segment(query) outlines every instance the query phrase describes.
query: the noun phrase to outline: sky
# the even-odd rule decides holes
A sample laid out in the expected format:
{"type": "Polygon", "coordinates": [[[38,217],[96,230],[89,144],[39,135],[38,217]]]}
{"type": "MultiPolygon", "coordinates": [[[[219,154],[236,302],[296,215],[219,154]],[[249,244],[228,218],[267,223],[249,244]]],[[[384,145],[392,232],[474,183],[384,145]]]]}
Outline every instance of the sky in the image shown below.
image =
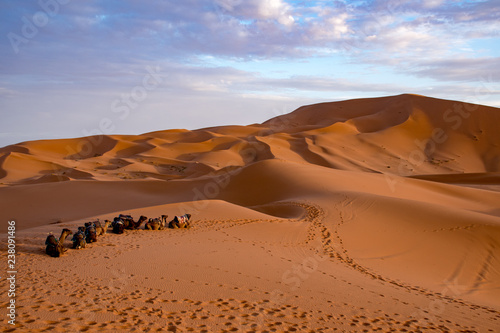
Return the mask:
{"type": "Polygon", "coordinates": [[[0,147],[28,140],[78,137],[101,134],[139,134],[153,131],[179,128],[192,129],[220,125],[261,123],[273,117],[290,112],[302,105],[355,98],[374,97],[411,93],[500,107],[500,0],[346,1],[224,0],[87,0],[1,0],[0,5],[0,147]]]}

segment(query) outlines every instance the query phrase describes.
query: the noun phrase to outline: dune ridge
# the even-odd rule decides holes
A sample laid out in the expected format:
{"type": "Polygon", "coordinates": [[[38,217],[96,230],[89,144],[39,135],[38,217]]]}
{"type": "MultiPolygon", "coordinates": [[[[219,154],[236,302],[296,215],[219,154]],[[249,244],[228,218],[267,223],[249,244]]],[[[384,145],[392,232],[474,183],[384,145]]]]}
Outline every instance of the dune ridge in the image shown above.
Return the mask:
{"type": "Polygon", "coordinates": [[[452,331],[495,332],[500,321],[500,130],[500,109],[455,101],[405,94],[394,96],[307,105],[258,125],[213,127],[196,130],[168,130],[135,135],[106,135],[72,139],[31,141],[0,148],[0,220],[17,220],[20,251],[26,266],[22,279],[31,285],[23,289],[21,298],[25,305],[19,325],[34,332],[48,329],[98,331],[156,330],[220,332],[229,331],[328,332],[333,331],[452,331]],[[193,230],[152,232],[137,230],[123,236],[110,234],[85,251],[74,251],[56,261],[44,255],[43,236],[66,227],[74,229],[89,219],[111,219],[120,213],[151,216],[191,213],[194,219],[193,230]],[[92,261],[92,271],[79,267],[75,260],[92,261]],[[60,277],[55,278],[51,265],[58,267],[60,277]],[[60,284],[60,291],[52,290],[55,280],[60,284]],[[75,271],[79,281],[70,282],[75,271]]]}
{"type": "Polygon", "coordinates": [[[500,114],[496,108],[406,94],[398,96],[327,103],[302,107],[292,113],[274,118],[260,125],[216,127],[191,131],[183,130],[160,131],[134,136],[106,135],[75,139],[26,142],[0,148],[0,180],[3,185],[23,184],[34,181],[43,182],[60,177],[66,180],[85,179],[107,180],[120,179],[182,179],[202,176],[225,167],[248,165],[261,160],[275,158],[353,171],[367,171],[407,176],[491,172],[500,172],[500,135],[494,126],[500,119],[500,114]],[[42,179],[49,173],[52,178],[42,179]]]}

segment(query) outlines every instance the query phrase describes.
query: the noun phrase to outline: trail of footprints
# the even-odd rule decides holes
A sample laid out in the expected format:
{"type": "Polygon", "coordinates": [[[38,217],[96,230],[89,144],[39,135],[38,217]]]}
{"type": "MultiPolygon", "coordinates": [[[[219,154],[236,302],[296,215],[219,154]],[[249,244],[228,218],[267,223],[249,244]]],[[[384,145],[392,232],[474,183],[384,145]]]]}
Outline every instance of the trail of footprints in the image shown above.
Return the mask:
{"type": "MultiPolygon", "coordinates": [[[[337,260],[350,267],[372,278],[404,289],[410,292],[415,292],[419,294],[467,307],[472,310],[481,310],[493,315],[500,320],[500,312],[485,306],[476,305],[419,287],[408,285],[373,272],[349,257],[348,252],[345,248],[341,237],[337,229],[345,223],[343,211],[337,208],[339,219],[333,230],[330,230],[323,222],[325,214],[321,207],[315,204],[299,202],[286,202],[289,204],[301,207],[307,211],[304,220],[311,223],[308,231],[307,242],[310,243],[319,237],[322,241],[323,251],[331,258],[337,260]]],[[[422,318],[424,322],[428,321],[429,325],[422,327],[416,324],[410,325],[416,321],[404,322],[402,331],[410,331],[424,329],[433,329],[448,333],[449,329],[444,325],[431,324],[429,317],[422,318]]],[[[354,320],[350,326],[358,326],[358,322],[362,327],[368,327],[366,332],[370,332],[374,331],[374,327],[369,328],[369,323],[358,320],[354,320]]],[[[474,328],[462,328],[459,324],[455,324],[459,329],[460,332],[474,332],[474,328]]],[[[350,202],[346,196],[342,202],[350,202]]],[[[394,324],[401,325],[400,321],[394,321],[394,324]]],[[[465,229],[471,228],[473,226],[467,226],[465,229]]],[[[350,282],[343,280],[346,283],[351,284],[350,282]]],[[[395,298],[395,301],[401,302],[395,298]]],[[[332,278],[337,278],[333,275],[332,278]]]]}
{"type": "MultiPolygon", "coordinates": [[[[500,312],[485,306],[476,305],[435,292],[430,291],[420,287],[408,285],[373,272],[359,264],[349,256],[347,251],[344,246],[343,241],[337,229],[345,223],[342,211],[337,208],[339,216],[339,222],[332,231],[323,223],[321,218],[324,214],[319,206],[313,205],[307,205],[311,223],[311,234],[317,234],[318,230],[321,235],[324,251],[331,257],[370,277],[396,286],[411,291],[424,295],[466,306],[473,310],[482,310],[500,317],[500,312]]],[[[344,201],[348,201],[347,196],[344,201]]]]}

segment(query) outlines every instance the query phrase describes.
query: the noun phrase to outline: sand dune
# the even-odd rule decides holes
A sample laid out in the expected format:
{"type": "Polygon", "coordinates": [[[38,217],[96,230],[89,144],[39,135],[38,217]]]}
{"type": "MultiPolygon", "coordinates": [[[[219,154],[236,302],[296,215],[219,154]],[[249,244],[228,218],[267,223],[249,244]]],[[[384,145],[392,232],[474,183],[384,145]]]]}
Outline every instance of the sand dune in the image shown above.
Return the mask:
{"type": "Polygon", "coordinates": [[[161,179],[175,179],[208,175],[215,170],[230,166],[243,166],[265,159],[281,159],[347,170],[379,172],[407,176],[418,176],[428,174],[446,174],[492,172],[500,172],[500,133],[494,128],[500,119],[499,111],[494,108],[411,95],[328,103],[303,107],[287,115],[276,117],[260,125],[247,126],[230,126],[192,131],[176,130],[150,133],[138,136],[99,136],[77,139],[27,142],[2,148],[0,152],[2,185],[22,184],[41,178],[47,174],[60,175],[71,179],[92,178],[103,180],[120,179],[155,178],[154,173],[161,175],[161,179]],[[86,174],[68,174],[72,169],[86,174]]]}
{"type": "MultiPolygon", "coordinates": [[[[108,135],[74,139],[25,142],[0,148],[0,220],[17,220],[18,257],[24,268],[19,271],[18,328],[31,331],[153,331],[244,332],[417,331],[421,330],[496,332],[500,321],[500,135],[500,109],[409,94],[311,105],[256,125],[215,127],[196,130],[169,130],[136,135],[108,135]],[[149,216],[193,214],[194,224],[190,230],[130,231],[122,235],[108,234],[84,250],[70,250],[61,258],[49,258],[44,252],[44,241],[48,232],[58,233],[65,227],[74,230],[88,220],[111,219],[120,213],[149,216]]],[[[0,281],[1,289],[7,288],[5,279],[0,281]]],[[[3,236],[1,246],[7,248],[3,236]]]]}

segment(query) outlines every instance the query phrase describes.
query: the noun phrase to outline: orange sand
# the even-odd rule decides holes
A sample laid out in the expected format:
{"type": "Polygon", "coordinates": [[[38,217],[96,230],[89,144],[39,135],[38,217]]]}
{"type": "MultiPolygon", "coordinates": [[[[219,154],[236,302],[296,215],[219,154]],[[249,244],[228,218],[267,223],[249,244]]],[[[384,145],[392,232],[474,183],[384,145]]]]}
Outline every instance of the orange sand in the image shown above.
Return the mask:
{"type": "MultiPolygon", "coordinates": [[[[0,148],[0,232],[6,233],[8,220],[17,220],[17,328],[27,332],[126,331],[229,332],[356,332],[389,331],[496,332],[500,326],[500,109],[414,95],[404,95],[304,106],[291,113],[256,125],[215,127],[193,131],[169,130],[134,136],[115,135],[74,139],[27,142],[0,148]],[[126,231],[124,235],[107,234],[83,250],[69,250],[61,259],[46,256],[44,242],[49,231],[58,236],[64,226],[74,231],[87,220],[112,218],[120,213],[152,217],[191,213],[194,225],[190,230],[126,231]]],[[[7,302],[7,281],[0,279],[3,318],[7,302]]],[[[0,234],[2,252],[7,249],[5,234],[0,234]]],[[[3,329],[13,328],[4,320],[3,329]]]]}

